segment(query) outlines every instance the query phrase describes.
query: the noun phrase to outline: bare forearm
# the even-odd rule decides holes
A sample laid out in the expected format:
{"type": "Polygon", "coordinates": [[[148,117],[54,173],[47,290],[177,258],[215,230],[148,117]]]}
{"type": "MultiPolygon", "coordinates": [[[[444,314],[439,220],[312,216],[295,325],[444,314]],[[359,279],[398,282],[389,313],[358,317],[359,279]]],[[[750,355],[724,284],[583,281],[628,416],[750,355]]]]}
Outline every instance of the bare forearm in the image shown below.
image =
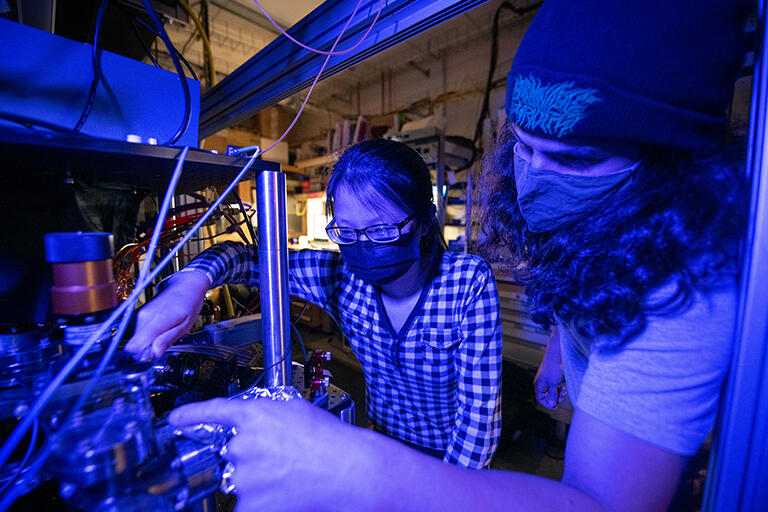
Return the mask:
{"type": "Polygon", "coordinates": [[[559,331],[556,325],[552,330],[546,349],[545,354],[545,358],[550,361],[557,361],[559,365],[561,358],[561,345],[559,331]]]}
{"type": "Polygon", "coordinates": [[[362,433],[371,437],[365,443],[370,451],[361,471],[354,471],[358,476],[365,475],[367,483],[356,488],[353,508],[360,510],[436,511],[452,510],[519,510],[596,511],[601,510],[599,504],[585,493],[556,481],[536,476],[510,472],[470,470],[448,465],[371,433],[362,433]]]}

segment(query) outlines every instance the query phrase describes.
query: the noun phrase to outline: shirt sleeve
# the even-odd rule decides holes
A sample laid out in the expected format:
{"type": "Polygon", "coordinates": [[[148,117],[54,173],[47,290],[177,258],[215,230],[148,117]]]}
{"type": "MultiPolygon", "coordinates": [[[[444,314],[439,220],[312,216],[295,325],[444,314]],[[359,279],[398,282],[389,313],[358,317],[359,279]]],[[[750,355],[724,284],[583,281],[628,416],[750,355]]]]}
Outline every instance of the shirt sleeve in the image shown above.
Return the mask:
{"type": "MultiPolygon", "coordinates": [[[[290,251],[288,258],[289,294],[325,308],[342,279],[342,262],[339,254],[331,251],[313,250],[290,251]]],[[[246,245],[240,242],[222,242],[207,249],[191,261],[181,272],[200,271],[206,274],[211,283],[211,288],[226,284],[243,284],[251,286],[259,286],[258,248],[254,245],[246,245]]]]}
{"type": "Polygon", "coordinates": [[[714,293],[699,294],[690,308],[678,315],[649,317],[648,326],[640,336],[617,348],[599,345],[592,348],[576,404],[579,409],[624,432],[673,452],[685,455],[694,455],[714,424],[721,387],[729,365],[736,310],[736,293],[734,287],[714,293]]]}
{"type": "Polygon", "coordinates": [[[458,348],[455,361],[458,382],[457,389],[457,411],[451,440],[446,450],[444,461],[456,465],[472,468],[487,468],[498,445],[501,432],[501,383],[502,337],[500,321],[499,301],[495,280],[489,267],[483,263],[477,275],[469,280],[470,291],[461,323],[463,339],[458,348]]]}

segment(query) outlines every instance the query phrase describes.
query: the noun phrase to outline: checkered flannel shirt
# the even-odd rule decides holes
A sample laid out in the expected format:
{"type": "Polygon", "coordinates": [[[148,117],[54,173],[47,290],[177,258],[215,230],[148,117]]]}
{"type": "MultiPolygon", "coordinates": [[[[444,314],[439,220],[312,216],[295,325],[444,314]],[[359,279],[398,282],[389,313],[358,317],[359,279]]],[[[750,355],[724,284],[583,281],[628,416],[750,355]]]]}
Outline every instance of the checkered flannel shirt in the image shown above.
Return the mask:
{"type": "MultiPolygon", "coordinates": [[[[498,294],[492,271],[482,259],[473,255],[445,252],[436,274],[400,333],[394,332],[384,311],[380,295],[375,287],[356,277],[337,252],[305,250],[289,253],[289,284],[290,294],[318,305],[332,315],[348,339],[362,367],[367,387],[368,416],[373,423],[390,435],[410,443],[445,452],[444,462],[471,468],[488,467],[498,444],[501,428],[501,377],[502,343],[498,294]]],[[[230,282],[258,286],[257,247],[233,242],[224,242],[211,247],[192,261],[183,271],[204,271],[214,287],[230,282]]]]}

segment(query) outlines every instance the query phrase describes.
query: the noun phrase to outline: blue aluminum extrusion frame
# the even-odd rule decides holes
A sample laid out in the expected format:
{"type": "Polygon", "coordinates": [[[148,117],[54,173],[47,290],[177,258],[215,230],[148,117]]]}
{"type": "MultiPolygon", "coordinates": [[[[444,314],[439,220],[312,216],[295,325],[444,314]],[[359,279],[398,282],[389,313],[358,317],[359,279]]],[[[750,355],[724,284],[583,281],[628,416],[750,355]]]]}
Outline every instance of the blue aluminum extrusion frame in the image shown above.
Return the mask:
{"type": "Polygon", "coordinates": [[[726,512],[768,510],[768,398],[768,292],[765,285],[768,281],[768,152],[768,136],[766,122],[768,118],[768,61],[766,23],[768,12],[768,0],[759,0],[758,52],[754,70],[750,133],[747,160],[747,172],[751,182],[750,224],[746,236],[737,328],[735,335],[734,350],[728,381],[723,394],[721,410],[710,458],[710,468],[702,511],[726,512]]]}
{"type": "MultiPolygon", "coordinates": [[[[205,137],[244,119],[308,87],[318,72],[325,57],[302,49],[283,36],[279,37],[202,96],[200,136],[205,137]]],[[[327,78],[376,54],[482,4],[488,0],[384,0],[385,4],[378,21],[364,42],[349,54],[332,56],[320,79],[327,78]]],[[[289,29],[289,33],[298,40],[320,50],[328,51],[357,4],[357,0],[328,0],[289,29]]],[[[363,35],[376,15],[381,0],[364,0],[360,9],[339,43],[336,51],[341,51],[354,45],[363,35]]]]}

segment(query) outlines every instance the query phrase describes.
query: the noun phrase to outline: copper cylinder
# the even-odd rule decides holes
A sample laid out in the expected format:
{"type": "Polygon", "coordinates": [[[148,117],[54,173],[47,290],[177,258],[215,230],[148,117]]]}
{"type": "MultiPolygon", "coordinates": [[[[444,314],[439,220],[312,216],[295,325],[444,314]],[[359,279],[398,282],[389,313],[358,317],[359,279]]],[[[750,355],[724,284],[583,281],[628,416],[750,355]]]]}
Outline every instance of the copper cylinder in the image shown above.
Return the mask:
{"type": "Polygon", "coordinates": [[[51,293],[53,312],[59,315],[72,315],[93,313],[117,306],[116,284],[114,279],[111,258],[106,260],[62,263],[52,263],[54,282],[51,293]]]}

